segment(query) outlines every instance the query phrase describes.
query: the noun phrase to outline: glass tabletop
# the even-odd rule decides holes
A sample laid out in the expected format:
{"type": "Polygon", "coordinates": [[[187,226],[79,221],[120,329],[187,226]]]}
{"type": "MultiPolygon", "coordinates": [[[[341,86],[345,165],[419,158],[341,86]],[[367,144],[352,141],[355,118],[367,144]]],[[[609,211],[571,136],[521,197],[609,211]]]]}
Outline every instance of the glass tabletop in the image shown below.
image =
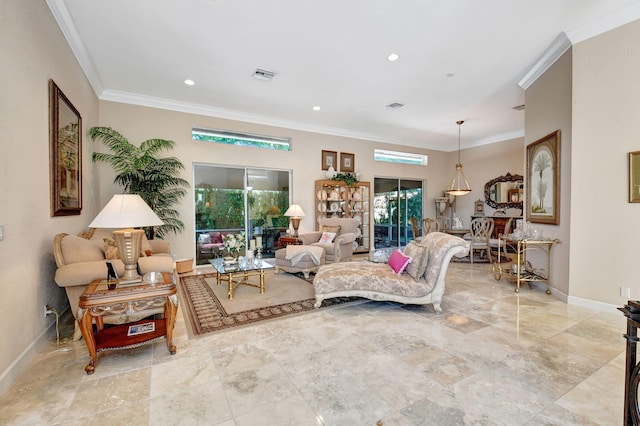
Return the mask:
{"type": "Polygon", "coordinates": [[[216,258],[208,260],[218,273],[223,274],[262,270],[274,268],[274,266],[262,260],[257,261],[254,257],[252,261],[245,259],[228,262],[222,258],[216,258]]]}

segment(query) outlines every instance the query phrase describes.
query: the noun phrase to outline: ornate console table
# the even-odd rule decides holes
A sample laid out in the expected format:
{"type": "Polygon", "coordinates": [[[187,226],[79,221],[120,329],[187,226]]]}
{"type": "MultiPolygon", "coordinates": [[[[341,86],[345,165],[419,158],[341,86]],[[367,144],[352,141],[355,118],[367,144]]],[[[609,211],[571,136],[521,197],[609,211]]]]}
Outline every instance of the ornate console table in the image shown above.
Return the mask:
{"type": "Polygon", "coordinates": [[[94,372],[97,360],[97,353],[102,351],[134,348],[161,338],[166,338],[168,351],[173,355],[176,351],[176,347],[172,343],[172,337],[178,302],[172,274],[163,272],[164,283],[155,284],[137,283],[133,285],[123,285],[109,290],[107,284],[98,280],[91,283],[80,297],[78,322],[91,359],[89,364],[85,368],[86,373],[90,375],[94,372]],[[145,319],[138,321],[110,327],[105,329],[103,317],[107,315],[131,315],[137,312],[164,305],[164,319],[145,319]],[[93,323],[95,319],[97,331],[93,333],[93,323]]]}
{"type": "Polygon", "coordinates": [[[629,301],[624,307],[617,309],[624,313],[627,318],[627,331],[624,336],[627,341],[626,348],[625,394],[624,405],[624,425],[630,426],[640,424],[640,409],[638,401],[638,388],[640,381],[640,367],[637,363],[637,344],[639,340],[637,334],[638,327],[640,327],[640,301],[629,301]]]}

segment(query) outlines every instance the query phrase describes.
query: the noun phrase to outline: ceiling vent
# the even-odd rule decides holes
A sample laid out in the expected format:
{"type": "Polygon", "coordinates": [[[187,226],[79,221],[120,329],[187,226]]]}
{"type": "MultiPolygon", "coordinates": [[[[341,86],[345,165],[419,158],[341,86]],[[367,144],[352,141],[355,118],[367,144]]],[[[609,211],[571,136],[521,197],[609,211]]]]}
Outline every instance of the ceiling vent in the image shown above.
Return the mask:
{"type": "Polygon", "coordinates": [[[395,102],[385,106],[386,109],[393,110],[398,110],[404,107],[406,105],[399,103],[395,102]]]}
{"type": "Polygon", "coordinates": [[[513,107],[514,110],[521,111],[525,109],[525,105],[523,104],[521,105],[520,105],[513,107]]]}
{"type": "Polygon", "coordinates": [[[272,71],[257,68],[254,72],[252,76],[254,78],[263,81],[271,81],[276,75],[276,73],[272,71]]]}

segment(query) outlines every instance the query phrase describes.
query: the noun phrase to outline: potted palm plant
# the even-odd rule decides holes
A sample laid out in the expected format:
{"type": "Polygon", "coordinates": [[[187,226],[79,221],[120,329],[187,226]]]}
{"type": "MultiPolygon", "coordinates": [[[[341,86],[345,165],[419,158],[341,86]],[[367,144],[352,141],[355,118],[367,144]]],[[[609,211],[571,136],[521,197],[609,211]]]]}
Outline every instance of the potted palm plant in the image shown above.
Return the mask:
{"type": "Polygon", "coordinates": [[[177,233],[184,230],[184,224],[180,219],[179,213],[174,207],[186,194],[190,184],[179,176],[184,167],[183,163],[175,157],[158,158],[157,153],[174,148],[175,142],[163,139],[150,139],[142,142],[139,147],[132,144],[121,134],[109,127],[94,127],[89,130],[90,139],[101,141],[111,151],[107,153],[94,152],[92,158],[94,162],[103,162],[111,165],[117,175],[113,182],[123,187],[124,193],[139,194],[164,223],[162,226],[146,228],[147,237],[151,240],[155,237],[162,238],[169,232],[177,233]]]}

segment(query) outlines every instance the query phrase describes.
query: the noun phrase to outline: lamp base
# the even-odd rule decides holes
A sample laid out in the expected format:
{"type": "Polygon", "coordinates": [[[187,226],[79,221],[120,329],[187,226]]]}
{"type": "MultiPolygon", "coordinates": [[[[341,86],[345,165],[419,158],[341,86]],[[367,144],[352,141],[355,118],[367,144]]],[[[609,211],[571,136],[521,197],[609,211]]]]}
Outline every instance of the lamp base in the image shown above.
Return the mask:
{"type": "Polygon", "coordinates": [[[137,272],[137,264],[142,244],[142,238],[144,230],[127,228],[125,229],[113,231],[114,240],[116,241],[121,259],[124,264],[124,275],[119,278],[120,283],[128,283],[141,282],[142,278],[137,272]]]}
{"type": "Polygon", "coordinates": [[[294,230],[293,236],[298,237],[298,230],[301,219],[293,217],[293,218],[290,219],[294,230]]]}

